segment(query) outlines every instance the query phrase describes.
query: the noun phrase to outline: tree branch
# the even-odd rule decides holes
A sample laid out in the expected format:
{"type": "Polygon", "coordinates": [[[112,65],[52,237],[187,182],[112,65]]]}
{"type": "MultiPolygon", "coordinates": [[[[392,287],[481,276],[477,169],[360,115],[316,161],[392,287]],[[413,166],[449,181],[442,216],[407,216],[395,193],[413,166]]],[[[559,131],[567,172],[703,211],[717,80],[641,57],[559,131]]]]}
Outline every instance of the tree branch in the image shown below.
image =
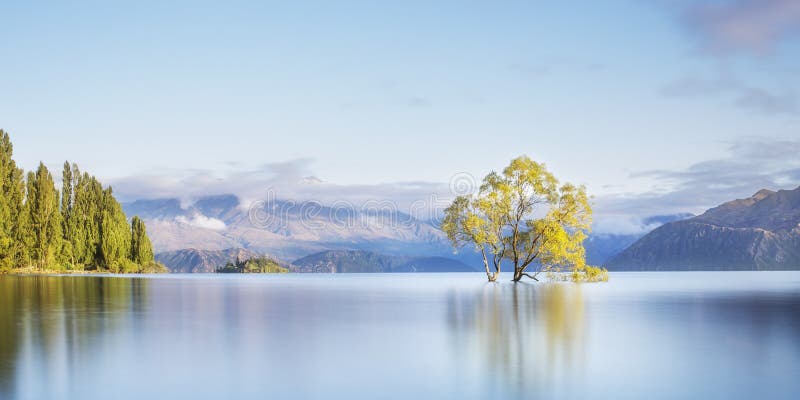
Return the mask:
{"type": "Polygon", "coordinates": [[[536,281],[540,281],[535,277],[537,276],[533,276],[527,273],[523,273],[525,272],[521,273],[522,276],[526,276],[536,281]]]}

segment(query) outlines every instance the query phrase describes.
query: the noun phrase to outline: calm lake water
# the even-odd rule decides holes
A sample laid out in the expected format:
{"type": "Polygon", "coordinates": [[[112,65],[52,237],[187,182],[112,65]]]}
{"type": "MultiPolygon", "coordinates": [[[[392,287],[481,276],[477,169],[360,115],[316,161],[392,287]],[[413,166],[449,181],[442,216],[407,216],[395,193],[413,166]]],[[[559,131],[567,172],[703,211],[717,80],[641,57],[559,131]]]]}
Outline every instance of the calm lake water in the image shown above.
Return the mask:
{"type": "Polygon", "coordinates": [[[485,283],[482,274],[390,274],[237,276],[185,275],[135,277],[107,276],[0,276],[0,399],[245,399],[250,398],[393,399],[584,398],[642,399],[709,398],[800,398],[800,272],[663,272],[659,273],[613,273],[608,284],[485,283]]]}

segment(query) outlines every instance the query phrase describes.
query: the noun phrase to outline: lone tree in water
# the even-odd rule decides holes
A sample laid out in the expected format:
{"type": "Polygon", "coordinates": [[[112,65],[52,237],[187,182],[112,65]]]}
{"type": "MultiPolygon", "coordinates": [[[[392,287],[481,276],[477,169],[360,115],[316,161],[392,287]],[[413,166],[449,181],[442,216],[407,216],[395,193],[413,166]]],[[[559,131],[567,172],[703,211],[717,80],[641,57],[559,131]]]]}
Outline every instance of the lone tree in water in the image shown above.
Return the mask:
{"type": "Polygon", "coordinates": [[[497,280],[504,260],[510,262],[514,269],[513,281],[520,281],[524,276],[536,280],[540,272],[552,272],[555,276],[562,271],[571,270],[570,279],[577,281],[607,280],[606,270],[585,265],[585,253],[583,242],[590,228],[592,211],[585,188],[567,183],[562,184],[541,164],[533,161],[525,155],[515,159],[500,173],[493,172],[485,177],[478,193],[458,196],[445,211],[442,227],[455,248],[472,245],[481,253],[489,282],[497,280]]]}

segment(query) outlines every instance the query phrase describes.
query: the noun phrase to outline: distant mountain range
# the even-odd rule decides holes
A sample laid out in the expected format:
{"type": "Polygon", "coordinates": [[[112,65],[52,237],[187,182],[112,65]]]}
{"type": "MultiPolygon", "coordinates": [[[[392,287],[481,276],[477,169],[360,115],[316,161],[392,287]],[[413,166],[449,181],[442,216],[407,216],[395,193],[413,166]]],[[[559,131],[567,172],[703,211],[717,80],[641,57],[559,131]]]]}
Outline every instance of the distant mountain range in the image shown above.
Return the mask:
{"type": "Polygon", "coordinates": [[[780,270],[800,268],[800,186],[796,189],[776,191],[762,190],[748,198],[730,201],[707,211],[701,215],[685,220],[668,223],[654,230],[640,239],[605,264],[612,270],[706,270],[711,269],[754,270],[780,270]]]}
{"type": "MultiPolygon", "coordinates": [[[[313,214],[307,213],[309,203],[296,203],[276,201],[268,207],[251,207],[232,194],[200,197],[192,204],[184,207],[178,199],[139,200],[122,205],[128,216],[137,215],[145,220],[158,260],[175,272],[210,272],[229,261],[267,254],[276,259],[285,260],[298,260],[321,252],[358,250],[387,257],[406,257],[409,263],[413,259],[415,263],[404,266],[407,270],[453,270],[467,265],[481,267],[481,261],[476,253],[467,248],[454,253],[449,241],[434,222],[419,220],[400,212],[361,212],[345,208],[315,207],[313,214]],[[443,264],[441,268],[430,263],[435,260],[443,264]]],[[[641,237],[644,233],[622,235],[592,234],[586,242],[587,260],[594,265],[602,264],[641,237]]],[[[692,216],[681,214],[653,217],[644,223],[649,226],[692,216]]],[[[395,260],[391,263],[393,269],[401,270],[399,261],[395,260]]]]}
{"type": "MultiPolygon", "coordinates": [[[[304,215],[305,203],[276,202],[269,207],[251,208],[232,195],[201,197],[190,206],[182,206],[178,199],[141,200],[122,205],[128,216],[137,215],[144,219],[159,260],[175,272],[211,272],[216,268],[239,257],[243,259],[266,254],[289,265],[291,270],[331,272],[473,270],[482,265],[476,253],[466,248],[455,254],[443,232],[433,222],[418,220],[399,212],[359,212],[352,209],[315,206],[315,211],[304,215]]],[[[647,219],[643,225],[656,228],[648,234],[591,234],[585,243],[588,263],[606,266],[611,270],[712,269],[791,269],[800,267],[800,188],[794,190],[774,192],[765,189],[748,198],[729,202],[709,210],[700,216],[685,214],[657,216],[647,219]]]]}
{"type": "Polygon", "coordinates": [[[234,248],[243,248],[259,254],[269,254],[284,260],[292,260],[325,250],[368,250],[390,255],[455,257],[463,261],[476,257],[470,252],[454,256],[449,243],[443,233],[429,222],[418,220],[399,212],[360,212],[352,209],[323,207],[310,203],[275,202],[266,207],[251,207],[232,195],[200,197],[192,206],[183,207],[178,199],[140,200],[122,205],[128,216],[137,215],[145,220],[156,253],[176,251],[191,248],[207,250],[224,250],[234,248]]]}
{"type": "MultiPolygon", "coordinates": [[[[323,207],[315,210],[312,217],[301,218],[304,204],[277,201],[269,207],[252,208],[233,195],[219,195],[199,198],[191,205],[184,207],[179,199],[165,199],[141,200],[123,204],[127,216],[137,215],[145,220],[155,250],[161,262],[176,271],[192,270],[209,271],[210,265],[220,260],[229,260],[227,254],[235,249],[244,249],[252,254],[266,254],[282,260],[295,260],[313,254],[330,250],[361,250],[391,256],[418,257],[439,257],[455,260],[468,265],[480,266],[481,262],[477,254],[467,248],[455,253],[443,232],[433,222],[417,220],[401,212],[368,213],[358,212],[352,209],[323,207]],[[210,264],[201,261],[205,259],[213,260],[210,264]]],[[[586,243],[588,261],[592,264],[601,264],[641,237],[644,233],[624,235],[592,234],[586,243]]],[[[686,215],[653,217],[647,224],[664,222],[687,217],[686,215]]]]}
{"type": "MultiPolygon", "coordinates": [[[[416,257],[383,255],[378,253],[360,250],[329,250],[307,256],[290,263],[271,257],[277,263],[293,272],[308,273],[357,273],[380,272],[472,272],[476,271],[473,267],[451,258],[439,257],[416,257]]],[[[229,262],[241,261],[264,256],[245,249],[238,249],[213,250],[185,249],[157,254],[156,259],[168,267],[172,273],[212,273],[229,262]]]]}
{"type": "Polygon", "coordinates": [[[341,250],[337,251],[326,251],[304,257],[293,262],[293,267],[298,272],[337,273],[399,272],[476,272],[476,269],[456,260],[443,257],[419,257],[387,256],[372,252],[360,250],[341,250]]]}

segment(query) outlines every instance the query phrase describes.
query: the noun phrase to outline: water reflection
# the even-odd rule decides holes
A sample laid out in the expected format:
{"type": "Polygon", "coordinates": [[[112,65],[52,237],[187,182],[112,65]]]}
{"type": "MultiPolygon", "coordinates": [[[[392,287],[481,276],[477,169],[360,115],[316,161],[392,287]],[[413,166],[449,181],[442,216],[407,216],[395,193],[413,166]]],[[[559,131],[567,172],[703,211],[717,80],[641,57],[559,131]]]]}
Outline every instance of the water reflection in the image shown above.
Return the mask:
{"type": "Polygon", "coordinates": [[[130,316],[142,312],[147,300],[147,279],[113,279],[98,277],[79,277],[29,276],[16,277],[0,276],[0,398],[13,398],[19,387],[24,387],[27,395],[32,398],[55,398],[62,393],[76,373],[89,362],[91,355],[103,348],[103,343],[97,343],[96,339],[111,331],[121,328],[130,321],[130,316]]]}
{"type": "Polygon", "coordinates": [[[474,274],[387,275],[373,274],[249,276],[70,277],[0,276],[0,399],[41,399],[244,398],[426,398],[449,399],[497,398],[794,398],[800,385],[800,274],[711,274],[639,273],[615,276],[610,283],[601,285],[484,283],[474,274]]]}
{"type": "Polygon", "coordinates": [[[505,389],[516,394],[542,392],[544,387],[550,392],[566,388],[558,386],[573,385],[580,376],[582,361],[586,351],[584,337],[586,332],[585,308],[581,285],[562,283],[545,284],[501,283],[488,285],[476,293],[453,292],[449,298],[448,316],[455,352],[467,352],[467,357],[484,368],[486,375],[495,382],[492,386],[514,385],[513,390],[505,389]]]}

